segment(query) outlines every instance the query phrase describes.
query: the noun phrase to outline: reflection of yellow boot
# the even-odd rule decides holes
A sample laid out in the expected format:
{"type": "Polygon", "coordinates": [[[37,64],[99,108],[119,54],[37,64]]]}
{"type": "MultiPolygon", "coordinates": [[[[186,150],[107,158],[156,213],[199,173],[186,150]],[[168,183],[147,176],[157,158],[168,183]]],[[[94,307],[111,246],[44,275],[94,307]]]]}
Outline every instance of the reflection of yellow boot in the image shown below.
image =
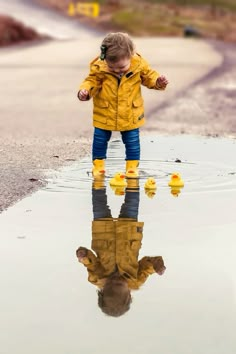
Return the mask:
{"type": "Polygon", "coordinates": [[[96,160],[93,160],[93,166],[92,173],[94,177],[104,176],[105,174],[105,161],[101,159],[102,160],[98,159],[94,159],[96,160]]]}
{"type": "Polygon", "coordinates": [[[125,174],[127,178],[137,178],[139,175],[138,171],[139,161],[137,160],[127,160],[126,163],[126,174],[125,174]]]}
{"type": "Polygon", "coordinates": [[[99,189],[104,189],[105,187],[105,179],[104,175],[100,175],[102,176],[96,176],[98,177],[94,178],[92,186],[92,189],[98,190],[99,189]]]}
{"type": "Polygon", "coordinates": [[[132,191],[136,192],[135,191],[139,190],[139,179],[137,178],[127,178],[127,186],[126,191],[132,192],[132,191]]]}

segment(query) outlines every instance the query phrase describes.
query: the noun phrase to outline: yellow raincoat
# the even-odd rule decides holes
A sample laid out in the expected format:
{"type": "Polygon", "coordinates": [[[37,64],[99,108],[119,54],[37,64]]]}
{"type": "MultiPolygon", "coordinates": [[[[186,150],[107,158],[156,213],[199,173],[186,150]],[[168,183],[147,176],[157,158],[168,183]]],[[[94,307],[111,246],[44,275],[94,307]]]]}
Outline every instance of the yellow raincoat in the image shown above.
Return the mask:
{"type": "Polygon", "coordinates": [[[82,262],[87,269],[89,275],[88,280],[100,288],[104,286],[106,278],[116,270],[127,280],[128,285],[131,290],[137,289],[145,282],[149,275],[155,273],[164,266],[164,263],[162,257],[143,257],[139,262],[138,259],[139,250],[141,247],[142,233],[144,223],[130,219],[120,218],[118,219],[112,218],[110,219],[93,221],[92,226],[92,249],[96,252],[96,256],[91,250],[87,250],[87,257],[83,258],[82,262]]]}
{"type": "Polygon", "coordinates": [[[128,72],[119,79],[114,73],[110,72],[105,61],[103,61],[98,57],[91,62],[89,75],[82,83],[79,90],[86,89],[89,93],[89,98],[93,98],[93,126],[102,129],[114,131],[126,131],[138,128],[145,123],[144,104],[141,92],[141,84],[151,89],[161,90],[161,88],[156,85],[156,81],[159,76],[159,73],[151,69],[148,63],[139,54],[135,54],[131,59],[131,64],[128,72]]]}

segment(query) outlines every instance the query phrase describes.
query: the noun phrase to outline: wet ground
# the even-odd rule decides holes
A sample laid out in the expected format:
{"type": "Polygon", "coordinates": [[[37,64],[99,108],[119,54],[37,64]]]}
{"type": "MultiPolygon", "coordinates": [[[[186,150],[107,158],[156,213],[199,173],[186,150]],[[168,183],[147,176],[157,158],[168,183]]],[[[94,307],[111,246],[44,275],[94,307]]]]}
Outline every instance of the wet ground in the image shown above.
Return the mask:
{"type": "Polygon", "coordinates": [[[0,215],[0,231],[2,242],[0,258],[2,263],[1,270],[0,332],[1,354],[102,353],[153,353],[159,351],[164,354],[232,354],[236,352],[235,325],[235,271],[236,263],[234,250],[236,245],[235,236],[236,223],[235,214],[236,186],[236,139],[220,139],[189,136],[163,137],[143,136],[139,188],[128,194],[128,190],[115,194],[109,184],[111,177],[124,167],[124,152],[119,137],[110,144],[104,188],[92,190],[91,165],[90,158],[65,168],[58,173],[52,171],[48,176],[48,185],[30,197],[26,198],[0,215]],[[138,259],[147,256],[162,256],[167,270],[162,276],[152,273],[141,288],[132,292],[132,302],[129,311],[117,318],[105,315],[98,306],[96,286],[89,282],[86,268],[77,261],[76,251],[80,245],[91,250],[93,210],[102,211],[109,207],[113,217],[117,219],[124,201],[129,212],[129,199],[136,195],[136,210],[139,222],[143,222],[143,237],[138,259]],[[167,186],[172,172],[180,172],[185,184],[178,195],[167,186]],[[148,176],[155,177],[157,184],[156,194],[145,192],[144,185],[148,176]],[[99,193],[103,195],[102,199],[95,198],[99,193]]]}
{"type": "MultiPolygon", "coordinates": [[[[92,133],[91,118],[91,104],[80,104],[76,98],[77,87],[87,72],[89,62],[97,53],[102,34],[95,33],[74,21],[26,0],[13,0],[9,2],[0,0],[1,12],[11,15],[42,32],[62,40],[53,40],[39,45],[6,49],[1,50],[0,68],[2,81],[0,125],[1,131],[0,166],[0,212],[45,184],[45,176],[49,168],[54,169],[80,159],[89,153],[92,133]]],[[[135,38],[137,49],[148,59],[153,67],[167,76],[170,82],[166,91],[157,93],[149,90],[143,91],[147,122],[141,131],[159,134],[186,134],[235,136],[235,121],[234,117],[235,107],[235,46],[218,43],[215,47],[201,40],[178,38],[135,38]],[[222,64],[222,54],[225,58],[222,64]],[[190,57],[187,53],[194,53],[190,57]]]]}
{"type": "MultiPolygon", "coordinates": [[[[87,38],[68,41],[50,41],[40,45],[14,48],[1,50],[0,65],[1,85],[0,89],[1,103],[0,125],[1,137],[0,160],[0,212],[20,199],[38,189],[46,182],[44,176],[48,169],[55,169],[83,157],[90,152],[92,132],[92,102],[79,102],[76,96],[79,85],[86,75],[91,58],[95,57],[101,38],[91,36],[89,47],[87,38]]],[[[178,92],[206,74],[221,63],[221,56],[206,43],[202,41],[186,40],[182,38],[138,38],[136,43],[146,57],[151,58],[151,63],[153,67],[166,74],[170,81],[170,86],[165,92],[143,89],[148,124],[144,128],[150,123],[153,128],[153,132],[159,129],[162,115],[158,114],[152,118],[150,112],[153,106],[160,105],[165,101],[169,101],[178,92]],[[185,54],[192,50],[196,55],[189,60],[185,54]],[[158,55],[153,56],[153,47],[157,48],[158,55]],[[178,52],[178,56],[173,57],[174,52],[178,52]]],[[[172,131],[172,124],[164,127],[172,131]]]]}
{"type": "Polygon", "coordinates": [[[235,119],[236,103],[236,47],[235,43],[226,43],[219,41],[210,41],[211,45],[223,56],[222,64],[211,71],[204,77],[196,81],[185,90],[178,93],[172,101],[165,102],[160,106],[153,109],[153,112],[150,112],[150,124],[149,129],[151,130],[156,126],[154,118],[158,117],[158,130],[169,133],[178,134],[182,133],[189,134],[200,134],[214,136],[226,136],[236,137],[236,123],[235,119]]]}

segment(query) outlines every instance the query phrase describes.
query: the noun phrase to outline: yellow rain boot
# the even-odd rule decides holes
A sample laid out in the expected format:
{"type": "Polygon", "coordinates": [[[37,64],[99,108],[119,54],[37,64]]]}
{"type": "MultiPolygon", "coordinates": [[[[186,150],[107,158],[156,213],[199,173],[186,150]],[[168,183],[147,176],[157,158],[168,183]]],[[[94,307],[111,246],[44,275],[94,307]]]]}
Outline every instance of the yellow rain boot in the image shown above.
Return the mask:
{"type": "Polygon", "coordinates": [[[127,160],[126,163],[126,174],[125,174],[127,178],[135,178],[139,177],[138,169],[139,163],[139,161],[138,160],[127,160]]]}
{"type": "Polygon", "coordinates": [[[93,167],[92,171],[93,177],[97,177],[104,176],[105,174],[105,162],[104,160],[96,159],[94,160],[93,161],[93,167]]]}

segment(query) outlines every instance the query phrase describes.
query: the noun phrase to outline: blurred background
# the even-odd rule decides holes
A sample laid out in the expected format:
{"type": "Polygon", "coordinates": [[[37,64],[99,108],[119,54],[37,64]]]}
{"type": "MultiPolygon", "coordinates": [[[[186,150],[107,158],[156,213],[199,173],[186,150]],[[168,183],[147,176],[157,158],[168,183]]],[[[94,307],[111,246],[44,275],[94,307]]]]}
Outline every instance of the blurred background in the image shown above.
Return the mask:
{"type": "MultiPolygon", "coordinates": [[[[34,6],[41,5],[61,13],[68,17],[73,17],[82,23],[87,24],[94,28],[107,31],[114,30],[126,31],[133,35],[142,36],[171,36],[196,35],[208,38],[213,38],[232,42],[236,41],[236,0],[128,0],[103,0],[90,2],[85,0],[76,1],[64,0],[15,0],[8,3],[30,3],[34,6]],[[99,13],[94,16],[88,16],[78,11],[80,4],[90,4],[98,4],[99,8],[99,13]]],[[[8,16],[4,15],[4,6],[1,6],[0,15],[0,45],[5,46],[23,40],[30,40],[38,38],[37,33],[32,29],[26,28],[18,22],[13,20],[12,16],[8,16]]]]}

